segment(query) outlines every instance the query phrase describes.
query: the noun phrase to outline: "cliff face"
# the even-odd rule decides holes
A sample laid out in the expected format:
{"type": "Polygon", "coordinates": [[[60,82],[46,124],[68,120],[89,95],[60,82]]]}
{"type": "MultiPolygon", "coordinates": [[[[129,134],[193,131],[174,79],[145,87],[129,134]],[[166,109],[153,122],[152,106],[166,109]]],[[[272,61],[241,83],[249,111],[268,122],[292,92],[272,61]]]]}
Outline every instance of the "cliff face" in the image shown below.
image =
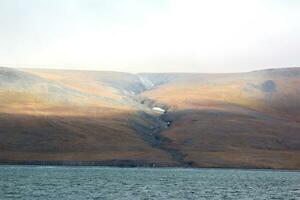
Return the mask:
{"type": "Polygon", "coordinates": [[[130,166],[180,166],[203,167],[232,167],[300,169],[300,69],[296,68],[260,71],[235,74],[195,74],[191,73],[141,74],[133,74],[113,72],[64,70],[17,69],[0,68],[0,163],[105,165],[130,166]],[[157,112],[154,107],[164,110],[164,112],[157,112]]]}

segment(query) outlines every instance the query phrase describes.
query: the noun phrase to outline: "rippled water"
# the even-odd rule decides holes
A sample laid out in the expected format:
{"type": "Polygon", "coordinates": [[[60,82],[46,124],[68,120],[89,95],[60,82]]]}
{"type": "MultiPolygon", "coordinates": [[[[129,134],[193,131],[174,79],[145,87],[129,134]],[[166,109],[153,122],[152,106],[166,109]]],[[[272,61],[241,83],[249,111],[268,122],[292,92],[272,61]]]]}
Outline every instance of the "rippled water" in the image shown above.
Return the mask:
{"type": "Polygon", "coordinates": [[[300,172],[273,171],[253,170],[233,170],[211,169],[156,169],[134,168],[92,167],[48,167],[26,166],[0,166],[0,199],[63,199],[152,199],[251,199],[300,199],[300,172]]]}

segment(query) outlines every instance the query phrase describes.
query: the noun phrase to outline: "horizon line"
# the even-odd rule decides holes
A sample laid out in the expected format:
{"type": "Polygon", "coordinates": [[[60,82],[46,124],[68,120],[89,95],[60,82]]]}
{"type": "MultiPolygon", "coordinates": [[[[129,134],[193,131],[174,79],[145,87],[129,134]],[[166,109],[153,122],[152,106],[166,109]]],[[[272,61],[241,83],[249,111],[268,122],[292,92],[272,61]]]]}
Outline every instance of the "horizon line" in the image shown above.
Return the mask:
{"type": "Polygon", "coordinates": [[[6,65],[0,64],[0,68],[4,68],[21,69],[25,69],[46,70],[51,70],[72,71],[77,71],[106,72],[117,72],[121,73],[138,74],[148,73],[151,74],[166,74],[170,73],[177,74],[181,73],[188,74],[231,74],[248,73],[262,71],[270,70],[274,70],[293,69],[300,68],[300,67],[281,67],[271,68],[273,67],[268,68],[268,67],[260,69],[256,69],[249,71],[229,72],[209,72],[189,71],[171,71],[157,72],[145,71],[135,72],[116,70],[106,70],[87,68],[86,70],[84,67],[74,68],[65,68],[53,66],[41,65],[22,65],[18,66],[6,65]],[[38,67],[33,67],[36,66],[38,67]]]}

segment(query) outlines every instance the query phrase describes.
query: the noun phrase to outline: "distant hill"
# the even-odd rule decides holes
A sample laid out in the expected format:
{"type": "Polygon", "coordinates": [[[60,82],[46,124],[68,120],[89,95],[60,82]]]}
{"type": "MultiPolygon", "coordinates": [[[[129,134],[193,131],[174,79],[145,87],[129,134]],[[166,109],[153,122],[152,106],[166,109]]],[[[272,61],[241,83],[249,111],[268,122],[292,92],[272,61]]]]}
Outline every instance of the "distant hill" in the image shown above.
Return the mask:
{"type": "Polygon", "coordinates": [[[117,72],[68,70],[15,69],[1,67],[0,72],[0,163],[31,164],[114,165],[119,166],[167,166],[257,168],[300,169],[300,68],[273,69],[243,73],[221,74],[173,73],[149,73],[133,74],[117,72]],[[157,112],[153,107],[160,108],[167,112],[157,112]]]}

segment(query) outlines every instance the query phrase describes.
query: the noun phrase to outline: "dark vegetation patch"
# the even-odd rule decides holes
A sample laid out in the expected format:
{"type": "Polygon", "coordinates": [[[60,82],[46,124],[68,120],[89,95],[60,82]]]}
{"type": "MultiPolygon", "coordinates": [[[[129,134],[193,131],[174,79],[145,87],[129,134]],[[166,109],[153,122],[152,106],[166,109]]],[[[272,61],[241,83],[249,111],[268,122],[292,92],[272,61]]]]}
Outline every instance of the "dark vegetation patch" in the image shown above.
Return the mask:
{"type": "Polygon", "coordinates": [[[272,92],[276,92],[276,87],[277,87],[274,81],[272,80],[268,80],[264,82],[261,84],[261,90],[264,92],[270,93],[272,92]]]}

